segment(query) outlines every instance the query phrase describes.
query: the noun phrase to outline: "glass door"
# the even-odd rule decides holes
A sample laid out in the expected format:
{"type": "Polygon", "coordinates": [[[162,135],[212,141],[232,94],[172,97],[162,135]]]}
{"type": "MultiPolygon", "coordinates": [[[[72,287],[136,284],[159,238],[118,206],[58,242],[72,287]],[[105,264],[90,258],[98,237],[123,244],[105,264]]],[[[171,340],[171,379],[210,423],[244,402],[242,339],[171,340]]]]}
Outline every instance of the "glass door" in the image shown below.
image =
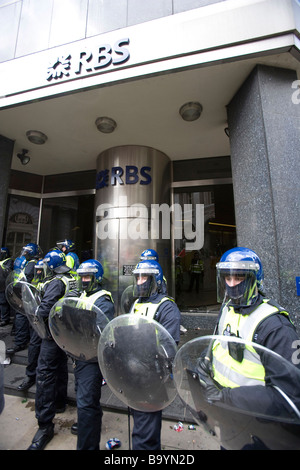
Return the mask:
{"type": "Polygon", "coordinates": [[[187,249],[188,245],[187,240],[183,238],[174,240],[175,258],[175,299],[181,310],[214,311],[219,309],[216,298],[216,271],[215,267],[221,256],[227,250],[236,246],[236,232],[234,210],[233,189],[231,184],[220,185],[186,188],[175,188],[174,193],[174,203],[179,204],[184,212],[184,205],[189,203],[192,207],[192,223],[195,224],[196,205],[201,203],[204,207],[204,237],[203,246],[196,250],[187,249]]]}

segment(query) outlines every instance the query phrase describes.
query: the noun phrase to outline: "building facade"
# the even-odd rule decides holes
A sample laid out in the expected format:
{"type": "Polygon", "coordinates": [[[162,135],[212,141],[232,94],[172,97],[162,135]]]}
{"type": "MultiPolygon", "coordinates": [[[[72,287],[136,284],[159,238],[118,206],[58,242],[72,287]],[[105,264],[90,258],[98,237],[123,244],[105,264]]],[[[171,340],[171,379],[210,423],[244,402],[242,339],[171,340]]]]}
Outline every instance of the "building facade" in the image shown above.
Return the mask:
{"type": "Polygon", "coordinates": [[[113,292],[119,314],[124,306],[123,294],[131,285],[131,272],[144,249],[151,248],[157,250],[168,284],[168,289],[183,310],[216,311],[215,265],[224,251],[237,245],[253,248],[262,259],[265,273],[265,290],[291,312],[296,325],[300,326],[298,280],[299,276],[300,140],[299,42],[300,2],[296,0],[157,0],[150,2],[135,0],[102,1],[96,0],[0,0],[0,124],[1,198],[0,227],[3,243],[16,257],[22,246],[30,241],[39,243],[45,253],[61,238],[74,239],[81,260],[91,256],[98,258],[105,268],[105,283],[113,292]]]}

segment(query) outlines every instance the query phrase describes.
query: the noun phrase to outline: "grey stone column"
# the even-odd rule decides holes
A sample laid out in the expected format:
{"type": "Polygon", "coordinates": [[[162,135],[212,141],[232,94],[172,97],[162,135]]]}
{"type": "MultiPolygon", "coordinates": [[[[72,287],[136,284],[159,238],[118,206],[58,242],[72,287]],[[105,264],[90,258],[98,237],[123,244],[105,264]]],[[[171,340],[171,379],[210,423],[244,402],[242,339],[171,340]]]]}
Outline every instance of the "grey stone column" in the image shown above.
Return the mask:
{"type": "Polygon", "coordinates": [[[0,135],[0,244],[2,244],[6,212],[7,198],[10,176],[11,163],[14,145],[14,141],[11,140],[0,135]]]}
{"type": "Polygon", "coordinates": [[[261,258],[264,268],[266,293],[288,310],[300,331],[300,297],[297,297],[295,276],[300,276],[300,105],[293,102],[292,97],[295,92],[291,85],[298,78],[295,71],[263,66],[257,66],[234,97],[228,106],[228,121],[229,127],[238,245],[254,249],[261,258]]]}

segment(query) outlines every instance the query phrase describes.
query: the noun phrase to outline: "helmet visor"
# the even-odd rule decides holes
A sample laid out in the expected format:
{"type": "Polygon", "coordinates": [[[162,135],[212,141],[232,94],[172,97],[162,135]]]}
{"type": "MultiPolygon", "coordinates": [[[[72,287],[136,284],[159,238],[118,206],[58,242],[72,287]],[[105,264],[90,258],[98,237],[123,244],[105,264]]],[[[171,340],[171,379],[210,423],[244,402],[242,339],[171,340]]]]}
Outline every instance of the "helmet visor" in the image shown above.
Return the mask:
{"type": "Polygon", "coordinates": [[[253,300],[258,294],[256,273],[258,268],[256,263],[246,262],[226,262],[217,264],[217,301],[221,303],[228,303],[232,305],[243,306],[248,306],[252,304],[253,300]]]}
{"type": "Polygon", "coordinates": [[[154,274],[150,273],[135,273],[134,275],[133,296],[135,297],[142,298],[140,297],[147,298],[151,296],[151,294],[152,294],[156,292],[157,288],[156,282],[154,274]]]}

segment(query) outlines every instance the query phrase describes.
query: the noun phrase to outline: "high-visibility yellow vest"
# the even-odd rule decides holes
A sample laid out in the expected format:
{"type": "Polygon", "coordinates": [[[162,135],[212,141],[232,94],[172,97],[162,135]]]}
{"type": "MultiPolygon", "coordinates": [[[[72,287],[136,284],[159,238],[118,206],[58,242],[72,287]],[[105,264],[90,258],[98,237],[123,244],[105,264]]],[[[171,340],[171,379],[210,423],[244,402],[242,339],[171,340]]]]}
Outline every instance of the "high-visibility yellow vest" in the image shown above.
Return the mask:
{"type": "MultiPolygon", "coordinates": [[[[212,365],[214,376],[214,380],[223,386],[233,388],[241,386],[261,385],[264,386],[265,370],[259,355],[251,345],[245,345],[241,362],[234,358],[230,355],[227,341],[218,340],[214,341],[212,348],[212,365]]],[[[253,337],[256,329],[260,323],[268,317],[276,313],[282,314],[288,317],[288,313],[281,310],[277,307],[268,303],[268,299],[264,299],[262,303],[250,315],[243,315],[236,313],[233,307],[224,306],[218,327],[218,334],[226,336],[236,336],[242,339],[246,342],[253,342],[253,337]]]]}
{"type": "Polygon", "coordinates": [[[174,302],[173,298],[167,297],[163,297],[158,303],[154,303],[150,302],[140,303],[137,299],[134,303],[130,312],[130,313],[137,314],[143,316],[144,316],[150,319],[154,319],[156,313],[159,307],[162,303],[166,301],[170,301],[174,302]]]}
{"type": "Polygon", "coordinates": [[[97,299],[103,296],[108,296],[113,304],[114,302],[112,296],[112,295],[110,292],[103,289],[101,291],[97,291],[97,292],[89,296],[86,295],[88,294],[84,291],[81,295],[79,299],[84,299],[85,301],[85,306],[91,309],[97,299]]]}

